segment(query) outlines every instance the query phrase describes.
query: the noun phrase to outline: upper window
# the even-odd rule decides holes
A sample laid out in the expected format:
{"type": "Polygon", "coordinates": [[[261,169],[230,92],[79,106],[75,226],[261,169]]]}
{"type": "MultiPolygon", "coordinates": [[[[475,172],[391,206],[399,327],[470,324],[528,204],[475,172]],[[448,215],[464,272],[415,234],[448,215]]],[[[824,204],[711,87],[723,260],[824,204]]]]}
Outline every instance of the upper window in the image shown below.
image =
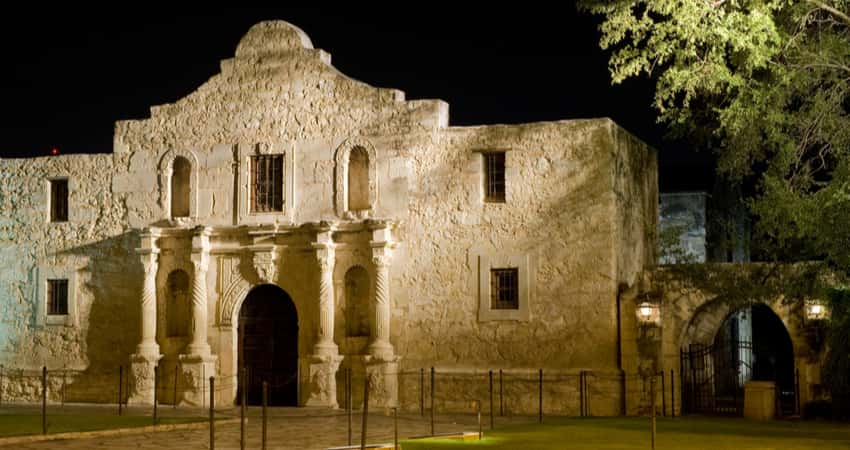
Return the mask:
{"type": "Polygon", "coordinates": [[[279,212],[283,211],[284,194],[283,193],[283,155],[259,155],[251,158],[251,212],[279,212]]]}
{"type": "Polygon", "coordinates": [[[491,275],[490,279],[491,285],[490,293],[491,295],[491,309],[519,309],[518,268],[500,268],[498,269],[491,269],[491,275]]]}
{"type": "Polygon", "coordinates": [[[47,279],[47,315],[68,315],[68,279],[47,279]]]}
{"type": "Polygon", "coordinates": [[[50,222],[66,222],[68,219],[68,179],[55,179],[50,181],[50,222]]]}
{"type": "Polygon", "coordinates": [[[179,156],[174,159],[173,166],[173,173],[171,181],[171,214],[172,218],[185,217],[190,217],[190,189],[191,165],[188,159],[179,156]]]}
{"type": "Polygon", "coordinates": [[[505,152],[493,152],[491,153],[483,153],[484,173],[484,200],[487,202],[505,202],[505,152]]]}

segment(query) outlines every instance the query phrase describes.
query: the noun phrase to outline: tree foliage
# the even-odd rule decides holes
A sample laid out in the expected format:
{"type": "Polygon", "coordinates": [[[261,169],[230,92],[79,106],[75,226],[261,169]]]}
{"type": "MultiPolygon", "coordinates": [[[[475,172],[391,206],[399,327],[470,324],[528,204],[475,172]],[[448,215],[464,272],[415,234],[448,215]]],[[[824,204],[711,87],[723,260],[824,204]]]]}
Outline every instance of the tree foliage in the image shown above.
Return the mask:
{"type": "Polygon", "coordinates": [[[719,173],[732,183],[746,183],[756,186],[747,202],[755,221],[753,241],[758,243],[761,254],[773,262],[735,270],[718,270],[700,265],[682,265],[676,273],[691,272],[689,279],[724,298],[758,301],[760,297],[780,295],[792,300],[819,295],[827,301],[833,314],[827,329],[827,352],[824,361],[824,381],[834,396],[850,397],[850,382],[847,375],[850,367],[850,291],[839,283],[850,275],[850,57],[850,0],[579,0],[579,8],[602,16],[600,46],[611,51],[609,66],[614,84],[636,76],[650,76],[655,82],[654,107],[674,135],[706,137],[703,144],[716,152],[719,173]],[[805,261],[822,261],[791,266],[795,270],[776,270],[778,261],[805,261]],[[832,287],[817,281],[833,279],[832,287]]]}
{"type": "Polygon", "coordinates": [[[760,0],[620,0],[616,1],[580,0],[580,8],[603,16],[600,46],[611,51],[610,70],[614,84],[636,76],[651,76],[656,83],[654,104],[660,118],[675,135],[708,136],[705,144],[716,150],[719,172],[733,183],[752,181],[757,187],[748,205],[755,216],[755,238],[768,259],[822,259],[841,271],[850,271],[850,75],[850,0],[760,0]]]}

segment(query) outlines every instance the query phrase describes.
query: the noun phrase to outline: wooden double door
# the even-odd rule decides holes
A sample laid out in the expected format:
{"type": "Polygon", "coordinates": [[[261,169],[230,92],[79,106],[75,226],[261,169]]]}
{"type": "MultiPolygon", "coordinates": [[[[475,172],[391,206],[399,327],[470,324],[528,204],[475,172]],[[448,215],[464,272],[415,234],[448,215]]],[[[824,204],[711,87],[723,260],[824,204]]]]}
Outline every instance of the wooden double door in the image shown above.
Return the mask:
{"type": "Polygon", "coordinates": [[[241,403],[244,392],[247,405],[262,405],[262,383],[267,382],[269,386],[269,406],[298,406],[298,321],[296,308],[288,294],[276,285],[260,285],[251,290],[242,305],[239,316],[239,346],[238,350],[239,384],[237,391],[237,404],[241,403]]]}

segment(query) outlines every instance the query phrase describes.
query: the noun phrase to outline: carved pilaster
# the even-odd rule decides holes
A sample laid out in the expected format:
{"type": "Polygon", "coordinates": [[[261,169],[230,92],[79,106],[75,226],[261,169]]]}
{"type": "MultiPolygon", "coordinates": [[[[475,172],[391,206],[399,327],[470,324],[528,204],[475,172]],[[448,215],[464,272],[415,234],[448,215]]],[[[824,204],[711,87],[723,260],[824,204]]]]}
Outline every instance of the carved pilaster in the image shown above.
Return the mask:
{"type": "Polygon", "coordinates": [[[186,351],[190,355],[204,357],[210,355],[210,349],[207,339],[207,331],[208,325],[206,277],[209,263],[209,253],[210,247],[209,240],[210,230],[206,228],[199,228],[198,232],[193,238],[193,251],[191,257],[194,270],[191,294],[192,308],[191,341],[186,351]]]}
{"type": "Polygon", "coordinates": [[[370,406],[391,408],[398,406],[398,362],[400,358],[396,356],[392,356],[388,358],[383,358],[368,355],[364,357],[364,362],[366,369],[366,376],[369,380],[370,392],[369,397],[370,406]]]}
{"type": "Polygon", "coordinates": [[[156,278],[158,267],[158,259],[159,249],[156,244],[160,234],[155,230],[149,230],[141,235],[141,247],[136,250],[140,257],[144,270],[144,278],[140,301],[141,315],[141,337],[135,354],[131,356],[131,366],[130,375],[131,387],[129,395],[129,402],[139,404],[151,404],[153,400],[153,388],[154,368],[161,357],[156,339],[156,309],[157,305],[156,290],[156,278]]]}
{"type": "Polygon", "coordinates": [[[372,323],[372,335],[373,339],[368,348],[369,354],[380,359],[388,360],[393,358],[394,351],[393,347],[390,341],[391,300],[390,291],[390,279],[389,270],[392,254],[393,245],[390,236],[388,225],[383,222],[378,222],[373,225],[372,256],[376,276],[375,283],[374,319],[372,323]]]}
{"type": "Polygon", "coordinates": [[[334,326],[334,293],[333,274],[335,262],[335,245],[332,240],[333,226],[323,226],[317,234],[317,242],[312,244],[316,252],[317,264],[319,271],[318,301],[319,318],[318,322],[317,339],[314,351],[314,355],[338,355],[338,349],[333,340],[334,326]]]}

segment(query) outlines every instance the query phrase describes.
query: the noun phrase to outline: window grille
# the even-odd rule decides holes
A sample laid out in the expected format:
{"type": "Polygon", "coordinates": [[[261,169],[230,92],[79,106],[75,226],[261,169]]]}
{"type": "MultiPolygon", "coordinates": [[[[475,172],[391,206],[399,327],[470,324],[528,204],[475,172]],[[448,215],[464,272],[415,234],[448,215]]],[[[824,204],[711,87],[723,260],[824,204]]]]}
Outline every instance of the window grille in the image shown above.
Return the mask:
{"type": "Polygon", "coordinates": [[[47,311],[48,315],[68,315],[68,279],[48,279],[47,296],[48,303],[47,311]]]}
{"type": "Polygon", "coordinates": [[[502,269],[491,269],[491,309],[519,309],[518,292],[518,268],[504,268],[502,269]]]}
{"type": "Polygon", "coordinates": [[[485,201],[490,202],[505,202],[505,152],[495,152],[493,153],[483,153],[485,174],[485,201]]]}
{"type": "Polygon", "coordinates": [[[251,170],[251,208],[252,212],[278,212],[283,211],[283,155],[261,155],[252,157],[251,170]]]}
{"type": "Polygon", "coordinates": [[[51,195],[50,200],[50,218],[51,222],[64,222],[68,220],[68,180],[65,179],[50,180],[51,195]]]}

